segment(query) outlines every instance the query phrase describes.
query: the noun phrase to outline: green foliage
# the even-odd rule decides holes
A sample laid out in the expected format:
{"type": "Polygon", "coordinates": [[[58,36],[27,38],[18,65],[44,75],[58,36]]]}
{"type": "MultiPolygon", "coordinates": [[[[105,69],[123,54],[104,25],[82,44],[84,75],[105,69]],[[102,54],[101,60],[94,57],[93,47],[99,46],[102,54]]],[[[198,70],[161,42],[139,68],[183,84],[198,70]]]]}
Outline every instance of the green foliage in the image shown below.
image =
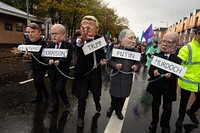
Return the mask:
{"type": "MultiPolygon", "coordinates": [[[[108,8],[108,4],[104,3],[102,0],[28,0],[29,2],[29,13],[36,16],[46,18],[51,18],[53,24],[54,23],[60,23],[66,26],[66,28],[68,32],[68,36],[73,36],[74,33],[76,29],[78,29],[82,18],[86,15],[93,15],[98,19],[99,23],[99,33],[103,35],[105,35],[108,30],[112,36],[113,37],[117,37],[120,31],[124,28],[128,27],[129,23],[127,19],[123,17],[119,17],[114,9],[110,8],[108,8]]],[[[26,0],[0,0],[3,2],[15,7],[24,11],[26,11],[26,0]]]]}

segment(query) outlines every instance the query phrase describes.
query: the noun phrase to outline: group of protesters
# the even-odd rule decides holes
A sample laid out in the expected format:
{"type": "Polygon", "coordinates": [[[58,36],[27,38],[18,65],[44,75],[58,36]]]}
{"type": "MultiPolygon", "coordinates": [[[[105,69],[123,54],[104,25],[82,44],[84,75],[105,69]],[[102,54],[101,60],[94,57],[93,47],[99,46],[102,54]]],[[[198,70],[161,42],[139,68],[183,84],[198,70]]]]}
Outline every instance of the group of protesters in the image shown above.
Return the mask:
{"type": "MultiPolygon", "coordinates": [[[[122,109],[126,98],[129,97],[131,91],[132,85],[133,72],[139,71],[141,66],[141,61],[134,59],[127,59],[122,56],[112,56],[113,49],[116,51],[139,53],[136,42],[136,37],[134,32],[129,29],[123,29],[119,34],[118,41],[118,45],[114,46],[108,40],[107,53],[104,52],[105,47],[100,47],[93,51],[85,55],[84,46],[102,37],[98,35],[99,25],[98,21],[94,16],[88,15],[81,20],[80,28],[74,40],[69,43],[66,39],[66,32],[65,27],[61,24],[54,24],[51,28],[51,41],[47,46],[43,37],[41,37],[41,31],[39,26],[35,23],[31,23],[27,25],[26,32],[29,40],[24,43],[30,45],[40,45],[41,49],[37,52],[31,52],[26,49],[26,50],[22,52],[18,48],[14,48],[10,51],[14,54],[32,59],[31,67],[33,72],[33,76],[35,88],[36,96],[35,98],[31,100],[31,103],[36,103],[41,102],[45,103],[49,100],[49,95],[44,82],[45,74],[48,72],[50,83],[51,104],[48,111],[50,113],[58,112],[59,106],[59,96],[67,110],[71,106],[65,89],[69,73],[70,66],[74,49],[76,52],[76,61],[74,69],[72,93],[78,100],[78,113],[77,128],[84,128],[84,119],[86,108],[86,101],[89,91],[92,93],[97,113],[101,111],[101,103],[100,103],[102,83],[102,65],[105,65],[112,69],[112,76],[108,75],[110,84],[109,91],[111,102],[109,109],[107,111],[107,117],[111,117],[114,110],[117,116],[121,121],[124,117],[122,113],[122,109]],[[67,49],[67,57],[41,57],[43,48],[60,49],[67,49]]],[[[200,108],[200,91],[199,87],[200,83],[200,51],[200,26],[195,31],[195,36],[193,41],[182,47],[177,54],[178,42],[178,34],[174,32],[167,32],[162,39],[160,46],[156,40],[146,53],[147,60],[146,65],[149,69],[149,83],[146,90],[153,96],[152,107],[152,119],[148,131],[154,133],[156,132],[159,119],[159,108],[161,104],[161,97],[163,100],[163,111],[161,117],[160,125],[162,129],[162,133],[170,133],[170,121],[172,110],[172,102],[176,100],[177,92],[177,86],[179,85],[181,89],[181,97],[179,111],[179,116],[176,122],[176,127],[180,129],[182,128],[184,118],[186,112],[194,124],[200,124],[194,113],[200,108]],[[156,56],[187,68],[187,70],[184,76],[180,77],[175,74],[162,69],[151,64],[153,57],[156,56]],[[191,92],[195,92],[196,99],[190,109],[186,111],[187,105],[191,92]]]]}

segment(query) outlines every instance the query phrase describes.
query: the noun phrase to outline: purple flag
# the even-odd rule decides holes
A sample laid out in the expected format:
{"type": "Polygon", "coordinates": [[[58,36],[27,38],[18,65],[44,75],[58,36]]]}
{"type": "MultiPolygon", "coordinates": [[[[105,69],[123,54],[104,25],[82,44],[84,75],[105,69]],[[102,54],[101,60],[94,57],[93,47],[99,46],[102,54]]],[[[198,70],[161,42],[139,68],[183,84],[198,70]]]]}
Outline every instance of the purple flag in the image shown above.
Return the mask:
{"type": "Polygon", "coordinates": [[[148,40],[149,39],[153,36],[152,23],[144,33],[144,35],[143,35],[146,40],[147,43],[148,40]]]}

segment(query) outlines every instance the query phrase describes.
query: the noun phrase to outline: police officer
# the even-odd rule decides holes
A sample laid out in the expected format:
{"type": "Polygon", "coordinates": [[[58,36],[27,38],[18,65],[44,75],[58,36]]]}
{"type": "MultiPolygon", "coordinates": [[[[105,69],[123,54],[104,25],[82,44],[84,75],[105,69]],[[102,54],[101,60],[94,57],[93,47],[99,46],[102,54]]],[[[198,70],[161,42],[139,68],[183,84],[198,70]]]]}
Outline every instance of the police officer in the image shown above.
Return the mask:
{"type": "Polygon", "coordinates": [[[192,41],[181,48],[178,55],[182,60],[182,65],[187,68],[187,70],[184,76],[179,78],[178,83],[181,89],[181,98],[179,108],[179,116],[175,124],[177,128],[181,128],[183,124],[184,116],[185,118],[185,112],[189,116],[192,122],[197,125],[199,122],[196,116],[195,117],[195,112],[197,112],[200,107],[200,51],[200,27],[197,27],[194,32],[195,32],[195,35],[193,40],[192,41]],[[191,106],[189,110],[186,111],[186,109],[189,98],[191,94],[191,92],[194,92],[196,98],[191,106]]]}

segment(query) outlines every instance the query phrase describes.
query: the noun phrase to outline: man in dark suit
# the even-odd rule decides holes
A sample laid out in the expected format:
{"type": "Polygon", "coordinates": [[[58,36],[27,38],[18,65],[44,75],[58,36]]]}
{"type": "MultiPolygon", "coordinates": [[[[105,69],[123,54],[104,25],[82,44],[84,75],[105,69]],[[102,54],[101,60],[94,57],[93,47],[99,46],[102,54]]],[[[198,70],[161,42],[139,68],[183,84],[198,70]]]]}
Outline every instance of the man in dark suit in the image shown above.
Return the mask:
{"type": "Polygon", "coordinates": [[[82,47],[85,43],[92,41],[100,37],[98,36],[97,35],[99,26],[98,24],[98,20],[93,16],[85,16],[82,20],[80,28],[80,32],[81,36],[78,36],[76,40],[76,44],[75,45],[77,49],[77,62],[75,66],[74,74],[76,79],[74,80],[72,93],[78,98],[78,119],[77,124],[78,128],[83,128],[84,126],[84,118],[86,105],[86,101],[89,89],[93,95],[93,97],[96,107],[96,109],[99,113],[101,110],[100,100],[102,83],[101,74],[101,66],[97,64],[100,64],[98,63],[105,64],[104,56],[104,53],[103,48],[101,48],[89,54],[85,55],[84,54],[82,47]]]}
{"type": "Polygon", "coordinates": [[[22,55],[27,58],[31,58],[32,59],[31,66],[33,77],[34,85],[35,87],[36,97],[31,100],[31,103],[36,103],[41,102],[46,103],[48,100],[49,94],[46,88],[44,81],[45,75],[47,71],[47,66],[42,64],[41,65],[41,61],[43,63],[44,62],[44,58],[42,57],[41,56],[42,49],[46,47],[46,43],[42,37],[41,36],[41,30],[37,23],[29,23],[26,28],[26,36],[24,44],[29,45],[40,45],[42,46],[39,52],[33,52],[31,53],[27,51],[23,53],[18,50],[20,49],[16,48],[14,48],[10,51],[15,55],[21,56],[22,55]]]}
{"type": "Polygon", "coordinates": [[[65,41],[65,32],[66,34],[65,28],[63,25],[59,24],[56,24],[52,26],[51,31],[52,43],[50,43],[49,48],[62,49],[67,49],[68,51],[67,58],[56,58],[58,57],[47,58],[46,61],[49,65],[48,74],[49,80],[50,78],[51,90],[51,105],[48,112],[51,113],[58,111],[59,105],[59,95],[66,109],[70,107],[70,103],[69,103],[65,88],[67,78],[64,76],[69,74],[69,69],[70,63],[72,59],[72,45],[69,43],[65,41]]]}
{"type": "MultiPolygon", "coordinates": [[[[161,99],[163,96],[163,111],[161,117],[160,125],[162,129],[162,133],[169,133],[170,131],[170,124],[169,126],[172,110],[172,102],[176,100],[177,82],[177,80],[178,76],[172,73],[170,73],[164,70],[151,65],[149,71],[150,79],[148,80],[155,82],[150,82],[147,87],[147,91],[151,93],[153,97],[152,106],[152,119],[151,123],[149,127],[149,132],[154,133],[156,133],[157,125],[159,121],[159,108],[161,104],[161,99]],[[165,75],[162,77],[160,76],[165,75]]],[[[175,53],[177,49],[178,45],[178,34],[174,32],[167,32],[163,37],[160,47],[161,53],[158,54],[158,57],[167,59],[168,60],[177,64],[180,64],[180,60],[175,53]]]]}

